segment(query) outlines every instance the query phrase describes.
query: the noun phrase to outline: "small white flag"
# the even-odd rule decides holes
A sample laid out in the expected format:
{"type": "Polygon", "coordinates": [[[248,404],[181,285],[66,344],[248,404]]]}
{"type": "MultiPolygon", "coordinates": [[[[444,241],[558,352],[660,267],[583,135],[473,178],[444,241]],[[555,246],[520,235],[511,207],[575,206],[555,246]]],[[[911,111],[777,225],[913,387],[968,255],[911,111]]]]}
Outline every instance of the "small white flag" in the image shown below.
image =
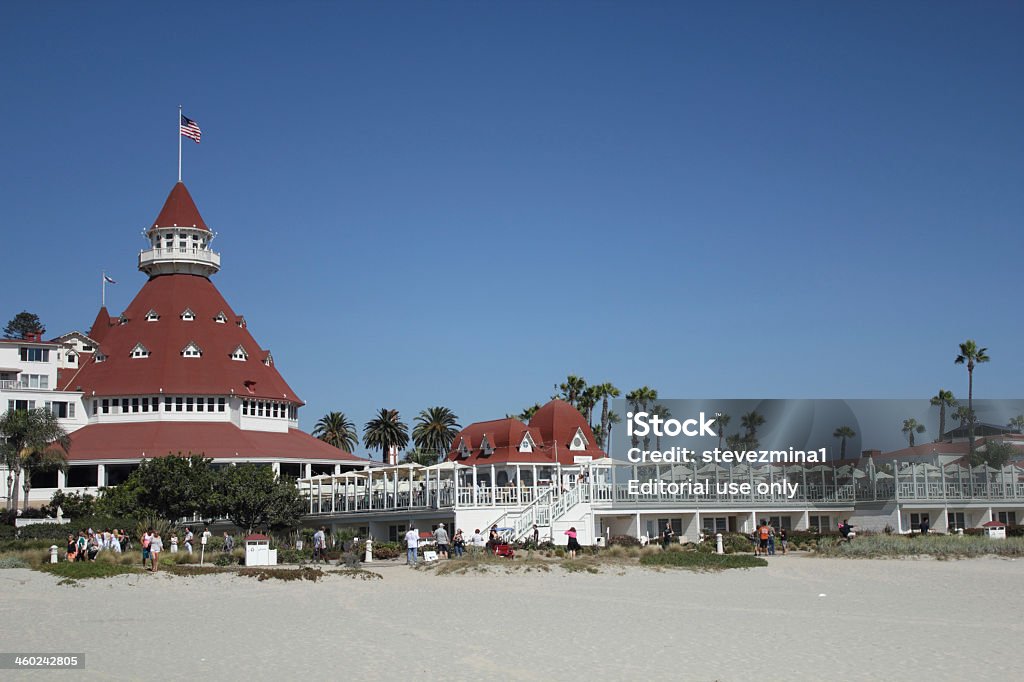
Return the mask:
{"type": "Polygon", "coordinates": [[[104,281],[112,284],[116,284],[117,283],[115,280],[108,276],[104,273],[103,275],[104,281]]]}

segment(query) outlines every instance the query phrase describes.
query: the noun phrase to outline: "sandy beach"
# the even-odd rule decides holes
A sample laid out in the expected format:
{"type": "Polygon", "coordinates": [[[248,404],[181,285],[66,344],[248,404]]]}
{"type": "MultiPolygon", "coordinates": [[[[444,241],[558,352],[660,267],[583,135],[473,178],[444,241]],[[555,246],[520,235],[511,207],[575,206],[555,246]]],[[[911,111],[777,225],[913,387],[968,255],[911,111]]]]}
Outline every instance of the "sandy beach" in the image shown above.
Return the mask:
{"type": "Polygon", "coordinates": [[[15,672],[14,678],[74,675],[76,679],[172,679],[215,676],[225,679],[282,679],[315,675],[361,679],[394,679],[424,676],[451,679],[673,679],[712,680],[783,679],[902,680],[1021,679],[1024,662],[1011,645],[1024,633],[1023,561],[999,559],[952,561],[918,560],[835,560],[791,556],[774,558],[767,569],[701,573],[631,569],[596,574],[553,572],[439,576],[392,564],[375,564],[383,580],[364,581],[333,575],[317,583],[269,581],[222,575],[191,577],[136,575],[82,582],[79,587],[59,586],[55,577],[27,570],[2,570],[7,628],[5,651],[86,652],[85,671],[15,672]]]}

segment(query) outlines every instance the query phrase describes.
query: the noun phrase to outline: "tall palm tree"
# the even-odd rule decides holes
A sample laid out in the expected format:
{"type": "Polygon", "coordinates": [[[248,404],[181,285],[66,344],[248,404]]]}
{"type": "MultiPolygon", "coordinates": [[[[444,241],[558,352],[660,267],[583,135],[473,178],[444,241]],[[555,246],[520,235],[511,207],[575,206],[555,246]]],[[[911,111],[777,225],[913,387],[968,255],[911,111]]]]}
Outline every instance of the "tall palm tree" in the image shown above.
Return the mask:
{"type": "Polygon", "coordinates": [[[335,447],[350,453],[358,447],[359,437],[355,424],[342,412],[330,412],[321,418],[316,424],[312,432],[313,436],[335,447]]]}
{"type": "Polygon", "coordinates": [[[715,420],[718,427],[718,434],[719,440],[718,449],[721,450],[725,431],[725,429],[731,421],[731,416],[724,412],[716,413],[715,420]]]}
{"type": "Polygon", "coordinates": [[[976,420],[973,409],[973,372],[977,364],[989,362],[990,358],[987,354],[987,348],[979,348],[974,340],[969,339],[960,344],[960,352],[955,359],[955,364],[966,364],[968,370],[969,380],[968,406],[970,413],[970,420],[968,424],[969,450],[972,456],[975,450],[974,439],[974,427],[976,420]]]}
{"type": "Polygon", "coordinates": [[[586,388],[586,381],[581,377],[574,375],[568,375],[566,381],[554,386],[561,392],[554,397],[559,398],[564,400],[575,407],[579,408],[579,400],[586,388]]]}
{"type": "Polygon", "coordinates": [[[421,411],[415,419],[416,424],[412,433],[413,441],[419,450],[435,453],[437,459],[446,455],[450,450],[452,444],[460,429],[457,416],[448,407],[437,406],[421,411]]]}
{"type": "Polygon", "coordinates": [[[941,441],[945,434],[945,425],[946,407],[952,408],[958,405],[952,392],[944,389],[940,389],[937,394],[930,399],[930,405],[939,407],[939,429],[938,436],[935,440],[936,442],[941,441]]]}
{"type": "Polygon", "coordinates": [[[743,435],[738,432],[725,438],[726,446],[730,451],[737,452],[745,450],[746,441],[743,435]]]}
{"type": "Polygon", "coordinates": [[[593,418],[593,410],[600,398],[597,390],[598,386],[587,386],[584,390],[578,401],[577,407],[589,425],[594,429],[593,418]]]}
{"type": "Polygon", "coordinates": [[[965,426],[972,419],[972,411],[965,405],[958,405],[952,416],[958,421],[961,428],[965,426]]]}
{"type": "Polygon", "coordinates": [[[409,441],[408,428],[400,419],[398,410],[386,409],[380,409],[377,416],[366,423],[364,427],[363,439],[365,446],[371,449],[380,449],[382,453],[382,460],[386,462],[388,454],[392,447],[399,449],[405,448],[409,441]]]}
{"type": "Polygon", "coordinates": [[[909,440],[909,447],[915,447],[915,433],[919,434],[924,433],[926,429],[925,426],[919,423],[914,418],[910,418],[903,421],[902,432],[908,436],[909,440]]]}
{"type": "MultiPolygon", "coordinates": [[[[652,409],[652,415],[660,417],[663,420],[670,418],[671,414],[667,407],[660,403],[654,405],[652,409]]],[[[661,436],[656,434],[656,449],[660,451],[661,449],[661,436]]]]}
{"type": "Polygon", "coordinates": [[[27,509],[32,473],[66,466],[65,454],[70,446],[70,438],[53,413],[45,408],[26,410],[9,410],[0,417],[0,432],[3,461],[10,473],[7,493],[9,514],[16,515],[18,506],[17,491],[20,484],[24,491],[24,504],[27,509]]]}
{"type": "Polygon", "coordinates": [[[1008,425],[1011,429],[1013,429],[1018,433],[1024,432],[1024,414],[1015,417],[1009,420],[1008,425]]]}
{"type": "Polygon", "coordinates": [[[834,432],[832,437],[841,438],[841,448],[840,459],[845,459],[846,445],[848,439],[853,438],[856,434],[852,428],[848,426],[840,426],[834,432]]]}
{"type": "Polygon", "coordinates": [[[741,425],[746,429],[746,437],[748,441],[752,441],[756,440],[757,428],[761,426],[765,423],[765,417],[755,410],[741,416],[741,425]]]}
{"type": "Polygon", "coordinates": [[[610,450],[612,430],[615,424],[621,423],[621,418],[615,411],[609,411],[607,414],[607,432],[602,434],[606,443],[605,452],[610,454],[610,450]]]}
{"type": "Polygon", "coordinates": [[[621,394],[620,390],[610,383],[606,382],[594,387],[596,395],[602,402],[601,420],[599,426],[602,441],[606,452],[609,445],[610,427],[608,423],[609,405],[609,399],[618,398],[621,394]]]}
{"type": "MultiPolygon", "coordinates": [[[[627,394],[626,398],[634,412],[650,412],[650,409],[658,398],[658,391],[645,385],[627,394]]],[[[650,435],[643,437],[644,449],[649,449],[650,445],[650,435]]],[[[638,436],[633,436],[633,448],[638,445],[639,441],[638,436]]]]}

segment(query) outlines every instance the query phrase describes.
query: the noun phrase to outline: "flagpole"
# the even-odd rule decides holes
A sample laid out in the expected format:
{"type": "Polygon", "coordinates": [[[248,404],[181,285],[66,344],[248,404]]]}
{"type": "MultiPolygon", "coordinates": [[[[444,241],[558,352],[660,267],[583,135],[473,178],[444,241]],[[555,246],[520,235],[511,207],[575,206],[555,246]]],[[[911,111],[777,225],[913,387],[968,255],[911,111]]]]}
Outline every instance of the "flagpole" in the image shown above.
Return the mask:
{"type": "Polygon", "coordinates": [[[106,279],[105,270],[101,274],[101,307],[105,307],[105,289],[106,279]]]}
{"type": "Polygon", "coordinates": [[[182,179],[182,154],[181,127],[182,105],[179,105],[178,130],[179,128],[178,139],[178,182],[181,183],[182,179]]]}

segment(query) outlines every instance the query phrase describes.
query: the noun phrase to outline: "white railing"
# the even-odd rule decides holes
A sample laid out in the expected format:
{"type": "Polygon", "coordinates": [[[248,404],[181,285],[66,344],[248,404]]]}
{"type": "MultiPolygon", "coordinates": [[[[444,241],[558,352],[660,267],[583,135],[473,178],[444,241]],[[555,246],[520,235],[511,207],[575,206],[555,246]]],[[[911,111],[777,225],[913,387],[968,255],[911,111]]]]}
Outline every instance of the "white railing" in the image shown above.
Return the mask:
{"type": "Polygon", "coordinates": [[[221,257],[219,253],[207,249],[188,247],[174,247],[170,248],[153,248],[139,252],[139,264],[141,265],[158,260],[179,260],[196,261],[220,265],[221,257]]]}

